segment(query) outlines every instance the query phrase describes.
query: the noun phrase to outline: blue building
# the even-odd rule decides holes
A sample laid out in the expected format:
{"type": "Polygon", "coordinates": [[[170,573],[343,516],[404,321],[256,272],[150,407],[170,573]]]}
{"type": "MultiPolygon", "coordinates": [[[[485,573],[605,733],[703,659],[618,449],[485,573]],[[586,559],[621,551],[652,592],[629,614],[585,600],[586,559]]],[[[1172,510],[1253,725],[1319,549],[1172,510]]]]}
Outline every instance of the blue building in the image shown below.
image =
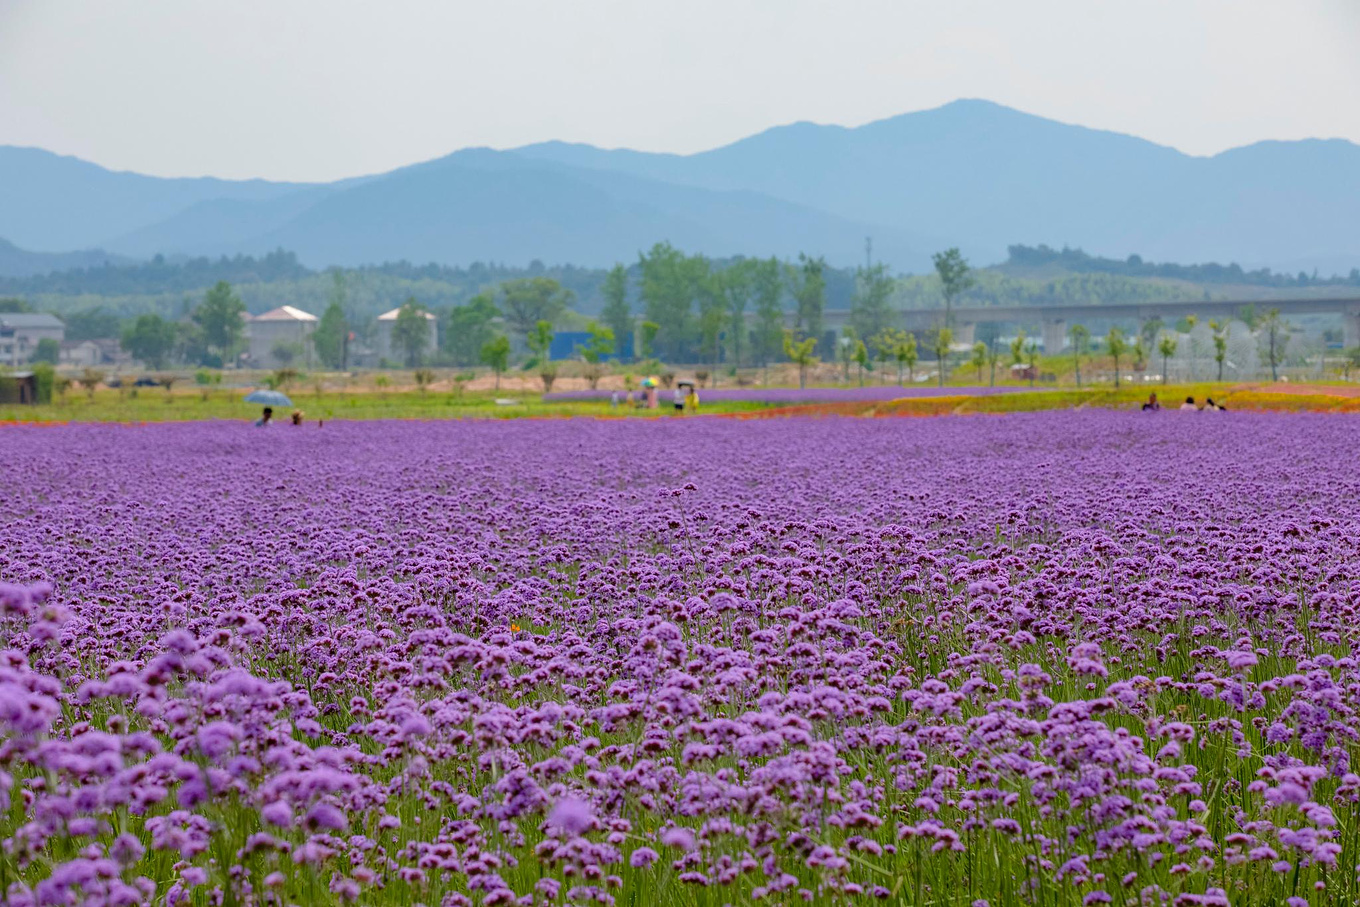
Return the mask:
{"type": "MultiPolygon", "coordinates": [[[[578,348],[583,348],[589,344],[591,336],[588,332],[580,331],[578,332],[560,332],[554,335],[549,352],[550,358],[554,360],[567,360],[580,358],[578,348]]],[[[633,335],[629,334],[621,338],[615,338],[615,351],[608,356],[602,357],[604,361],[633,358],[633,335]]]]}

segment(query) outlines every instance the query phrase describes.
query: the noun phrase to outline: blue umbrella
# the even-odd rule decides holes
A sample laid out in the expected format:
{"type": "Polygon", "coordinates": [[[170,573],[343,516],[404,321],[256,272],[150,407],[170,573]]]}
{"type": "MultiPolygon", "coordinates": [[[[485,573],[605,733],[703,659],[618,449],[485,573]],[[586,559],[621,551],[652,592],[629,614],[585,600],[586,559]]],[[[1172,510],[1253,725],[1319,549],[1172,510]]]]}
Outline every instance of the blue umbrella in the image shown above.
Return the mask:
{"type": "Polygon", "coordinates": [[[246,396],[243,400],[248,403],[265,405],[273,407],[290,407],[294,405],[286,395],[278,391],[270,390],[256,390],[246,396]]]}

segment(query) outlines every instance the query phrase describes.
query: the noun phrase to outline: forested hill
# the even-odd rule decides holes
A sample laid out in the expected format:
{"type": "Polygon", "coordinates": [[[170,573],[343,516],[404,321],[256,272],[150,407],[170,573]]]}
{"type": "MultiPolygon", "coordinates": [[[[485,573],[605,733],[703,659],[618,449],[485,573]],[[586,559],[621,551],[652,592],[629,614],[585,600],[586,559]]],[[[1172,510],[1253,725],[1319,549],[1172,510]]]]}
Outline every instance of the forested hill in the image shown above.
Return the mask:
{"type": "Polygon", "coordinates": [[[1276,273],[1267,268],[1248,271],[1236,263],[1224,265],[1215,263],[1199,264],[1156,263],[1144,260],[1139,254],[1131,254],[1125,260],[1092,256],[1081,250],[1064,247],[1060,250],[1041,245],[1034,247],[1012,244],[1008,249],[1008,260],[998,269],[1008,273],[1029,274],[1039,271],[1052,271],[1089,274],[1105,274],[1143,278],[1162,278],[1196,283],[1288,288],[1340,286],[1360,286],[1360,268],[1352,268],[1348,275],[1321,276],[1316,272],[1276,273]]]}
{"type": "Polygon", "coordinates": [[[78,273],[90,269],[133,264],[136,260],[98,250],[47,253],[27,251],[0,237],[0,280],[7,277],[26,278],[50,274],[55,272],[78,273]]]}

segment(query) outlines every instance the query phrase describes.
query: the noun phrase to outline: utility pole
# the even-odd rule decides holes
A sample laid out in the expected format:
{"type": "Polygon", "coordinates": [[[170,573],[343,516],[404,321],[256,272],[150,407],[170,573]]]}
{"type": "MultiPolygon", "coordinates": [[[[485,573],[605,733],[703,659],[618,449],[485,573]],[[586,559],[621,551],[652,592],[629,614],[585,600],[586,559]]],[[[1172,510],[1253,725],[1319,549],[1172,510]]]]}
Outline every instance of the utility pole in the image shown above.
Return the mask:
{"type": "Polygon", "coordinates": [[[872,268],[872,238],[867,236],[865,241],[866,263],[866,271],[872,268]]]}

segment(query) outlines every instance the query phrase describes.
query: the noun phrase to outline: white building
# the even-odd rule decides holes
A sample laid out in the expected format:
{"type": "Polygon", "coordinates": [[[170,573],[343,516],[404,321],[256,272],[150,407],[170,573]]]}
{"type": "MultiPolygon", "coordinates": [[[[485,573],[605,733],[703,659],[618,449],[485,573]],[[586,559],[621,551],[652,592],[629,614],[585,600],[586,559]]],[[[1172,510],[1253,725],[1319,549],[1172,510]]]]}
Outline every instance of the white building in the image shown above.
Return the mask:
{"type": "Polygon", "coordinates": [[[312,336],[319,322],[316,316],[291,306],[285,305],[256,316],[246,315],[245,333],[247,338],[249,366],[257,368],[310,365],[314,354],[312,336]]]}
{"type": "Polygon", "coordinates": [[[39,341],[50,338],[60,344],[64,338],[64,323],[54,315],[47,313],[0,313],[0,364],[14,366],[29,362],[36,351],[39,341]]]}
{"type": "Polygon", "coordinates": [[[76,343],[68,342],[61,345],[59,361],[62,365],[78,367],[93,367],[105,365],[122,366],[131,365],[132,357],[122,350],[118,340],[109,338],[80,341],[76,343]]]}
{"type": "MultiPolygon", "coordinates": [[[[401,308],[396,308],[382,314],[377,318],[375,337],[376,352],[379,357],[398,365],[405,365],[405,351],[397,348],[393,342],[393,331],[401,308]]],[[[438,319],[432,312],[422,312],[430,327],[422,356],[427,358],[434,356],[438,349],[438,319]]]]}

